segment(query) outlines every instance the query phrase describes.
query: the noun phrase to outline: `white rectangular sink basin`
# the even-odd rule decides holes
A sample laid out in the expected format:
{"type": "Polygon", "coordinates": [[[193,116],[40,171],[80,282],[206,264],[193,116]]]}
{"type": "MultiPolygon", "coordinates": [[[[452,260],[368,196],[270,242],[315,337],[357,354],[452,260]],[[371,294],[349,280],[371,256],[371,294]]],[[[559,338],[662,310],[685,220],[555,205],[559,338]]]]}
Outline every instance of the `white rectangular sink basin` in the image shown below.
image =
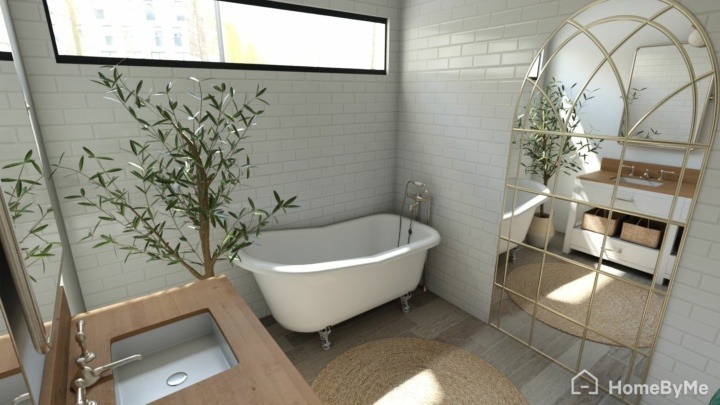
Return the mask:
{"type": "Polygon", "coordinates": [[[621,182],[652,187],[657,187],[663,185],[664,183],[660,181],[655,181],[655,180],[639,178],[631,177],[627,177],[623,176],[622,178],[621,176],[621,182]]]}
{"type": "Polygon", "coordinates": [[[224,371],[238,364],[237,360],[210,313],[206,312],[165,325],[116,342],[111,344],[111,355],[113,362],[135,354],[141,354],[143,359],[117,368],[113,371],[117,404],[126,405],[146,404],[181,390],[224,371]]]}

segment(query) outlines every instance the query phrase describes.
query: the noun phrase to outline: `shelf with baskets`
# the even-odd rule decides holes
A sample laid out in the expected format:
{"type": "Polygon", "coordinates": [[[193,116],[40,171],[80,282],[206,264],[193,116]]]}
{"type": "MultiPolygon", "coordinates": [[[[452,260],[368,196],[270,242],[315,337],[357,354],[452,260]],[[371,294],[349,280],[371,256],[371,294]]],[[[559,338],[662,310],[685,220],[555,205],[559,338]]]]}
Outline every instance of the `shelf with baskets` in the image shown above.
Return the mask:
{"type": "Polygon", "coordinates": [[[599,207],[610,207],[613,186],[577,178],[573,194],[574,199],[587,201],[587,204],[572,203],[568,218],[566,233],[563,250],[566,253],[575,250],[598,257],[603,253],[603,259],[636,269],[654,275],[656,266],[663,278],[669,278],[675,263],[677,247],[682,236],[683,227],[672,223],[685,222],[692,199],[684,197],[678,197],[672,217],[673,222],[668,221],[674,196],[670,195],[625,187],[618,187],[614,206],[617,210],[608,221],[608,210],[599,207]],[[608,237],[603,251],[603,240],[606,227],[608,227],[608,237]],[[662,244],[664,233],[668,233],[666,244],[662,244]]]}

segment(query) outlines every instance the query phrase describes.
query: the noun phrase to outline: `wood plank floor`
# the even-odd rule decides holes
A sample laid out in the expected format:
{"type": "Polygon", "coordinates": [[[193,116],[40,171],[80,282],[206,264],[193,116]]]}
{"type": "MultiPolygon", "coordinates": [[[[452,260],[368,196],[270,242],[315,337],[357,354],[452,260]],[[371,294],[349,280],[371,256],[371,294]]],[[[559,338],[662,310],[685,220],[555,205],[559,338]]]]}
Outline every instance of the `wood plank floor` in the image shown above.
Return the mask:
{"type": "MultiPolygon", "coordinates": [[[[332,348],[328,351],[322,351],[317,333],[299,333],[288,331],[274,321],[271,317],[263,318],[263,323],[276,341],[307,381],[311,383],[324,367],[332,360],[349,349],[366,342],[383,338],[404,336],[434,339],[457,346],[477,355],[497,368],[518,387],[531,404],[620,404],[618,400],[603,393],[596,396],[586,395],[582,396],[572,395],[570,381],[573,375],[560,367],[499,331],[430,292],[416,291],[410,301],[411,311],[407,314],[402,313],[398,302],[391,302],[334,327],[331,334],[332,348]]],[[[613,353],[610,347],[598,344],[597,354],[588,359],[600,367],[610,371],[617,366],[607,357],[622,357],[622,353],[613,353]]],[[[552,350],[561,357],[564,350],[572,351],[574,345],[569,345],[562,339],[573,339],[569,335],[558,333],[553,337],[552,350]]]]}

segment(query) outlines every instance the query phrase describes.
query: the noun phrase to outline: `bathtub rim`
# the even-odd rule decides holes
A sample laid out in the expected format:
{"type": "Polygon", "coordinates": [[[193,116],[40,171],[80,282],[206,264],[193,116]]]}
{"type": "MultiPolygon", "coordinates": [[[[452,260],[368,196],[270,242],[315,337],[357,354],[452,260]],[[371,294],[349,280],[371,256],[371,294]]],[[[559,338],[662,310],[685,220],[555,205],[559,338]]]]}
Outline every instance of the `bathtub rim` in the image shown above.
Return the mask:
{"type": "MultiPolygon", "coordinates": [[[[270,274],[300,275],[304,274],[337,271],[357,267],[395,261],[415,253],[425,252],[439,244],[441,239],[436,229],[415,220],[412,227],[424,229],[429,235],[416,241],[369,256],[307,264],[285,264],[272,262],[257,258],[241,250],[237,258],[233,260],[233,264],[253,273],[270,274]]],[[[375,217],[387,217],[398,222],[401,216],[394,214],[372,214],[366,216],[326,225],[315,227],[267,231],[260,235],[278,232],[301,232],[309,230],[319,230],[366,220],[375,217]]],[[[411,220],[403,216],[403,220],[411,220]]]]}
{"type": "MultiPolygon", "coordinates": [[[[534,208],[545,202],[549,199],[549,195],[537,194],[533,198],[517,207],[513,207],[509,210],[503,212],[502,220],[507,220],[514,216],[520,215],[526,211],[534,208]]],[[[506,183],[511,186],[513,190],[526,193],[530,193],[516,188],[521,187],[534,190],[540,193],[544,193],[549,194],[550,192],[549,188],[543,184],[534,180],[522,178],[508,178],[506,183]]]]}

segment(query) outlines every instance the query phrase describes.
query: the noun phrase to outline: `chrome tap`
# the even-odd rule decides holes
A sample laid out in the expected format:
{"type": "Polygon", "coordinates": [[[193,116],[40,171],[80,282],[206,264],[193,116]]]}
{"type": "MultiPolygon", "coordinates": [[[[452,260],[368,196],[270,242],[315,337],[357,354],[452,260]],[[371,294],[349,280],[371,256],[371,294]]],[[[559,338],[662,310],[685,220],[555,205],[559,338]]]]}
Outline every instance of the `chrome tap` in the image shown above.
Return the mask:
{"type": "Polygon", "coordinates": [[[634,175],[635,166],[634,165],[630,166],[622,165],[621,174],[622,177],[622,169],[628,168],[629,170],[630,168],[630,174],[629,172],[628,176],[633,177],[634,175]]]}
{"type": "Polygon", "coordinates": [[[142,356],[138,354],[116,361],[106,365],[94,368],[87,365],[95,358],[95,354],[91,352],[87,349],[86,335],[84,333],[84,320],[77,321],[77,332],[75,338],[79,345],[81,350],[81,355],[75,360],[79,368],[73,389],[78,391],[78,399],[80,395],[80,389],[84,390],[94,385],[102,377],[104,373],[131,362],[141,360],[142,356]],[[77,385],[79,381],[81,384],[77,385]]]}
{"type": "Polygon", "coordinates": [[[87,363],[83,357],[78,358],[76,362],[80,368],[77,374],[78,378],[84,380],[86,388],[93,386],[99,379],[103,377],[103,374],[116,368],[135,361],[142,359],[142,355],[136,354],[120,360],[93,369],[93,368],[87,365],[87,363]]]}
{"type": "Polygon", "coordinates": [[[661,168],[659,175],[658,180],[664,180],[663,177],[664,174],[676,175],[676,173],[672,171],[662,170],[661,168]]]}
{"type": "Polygon", "coordinates": [[[409,181],[407,185],[406,186],[406,196],[412,199],[416,202],[428,202],[430,195],[430,191],[427,186],[423,183],[416,181],[409,181]],[[419,189],[415,193],[407,191],[407,186],[408,184],[412,184],[419,189]]]}
{"type": "Polygon", "coordinates": [[[85,363],[92,361],[95,357],[95,354],[87,350],[86,336],[84,333],[84,320],[79,320],[77,323],[77,332],[75,336],[75,341],[79,344],[81,351],[81,358],[85,358],[85,363]]]}
{"type": "Polygon", "coordinates": [[[651,177],[649,173],[649,169],[645,169],[644,174],[643,172],[642,178],[645,179],[649,180],[650,178],[651,177]]]}

